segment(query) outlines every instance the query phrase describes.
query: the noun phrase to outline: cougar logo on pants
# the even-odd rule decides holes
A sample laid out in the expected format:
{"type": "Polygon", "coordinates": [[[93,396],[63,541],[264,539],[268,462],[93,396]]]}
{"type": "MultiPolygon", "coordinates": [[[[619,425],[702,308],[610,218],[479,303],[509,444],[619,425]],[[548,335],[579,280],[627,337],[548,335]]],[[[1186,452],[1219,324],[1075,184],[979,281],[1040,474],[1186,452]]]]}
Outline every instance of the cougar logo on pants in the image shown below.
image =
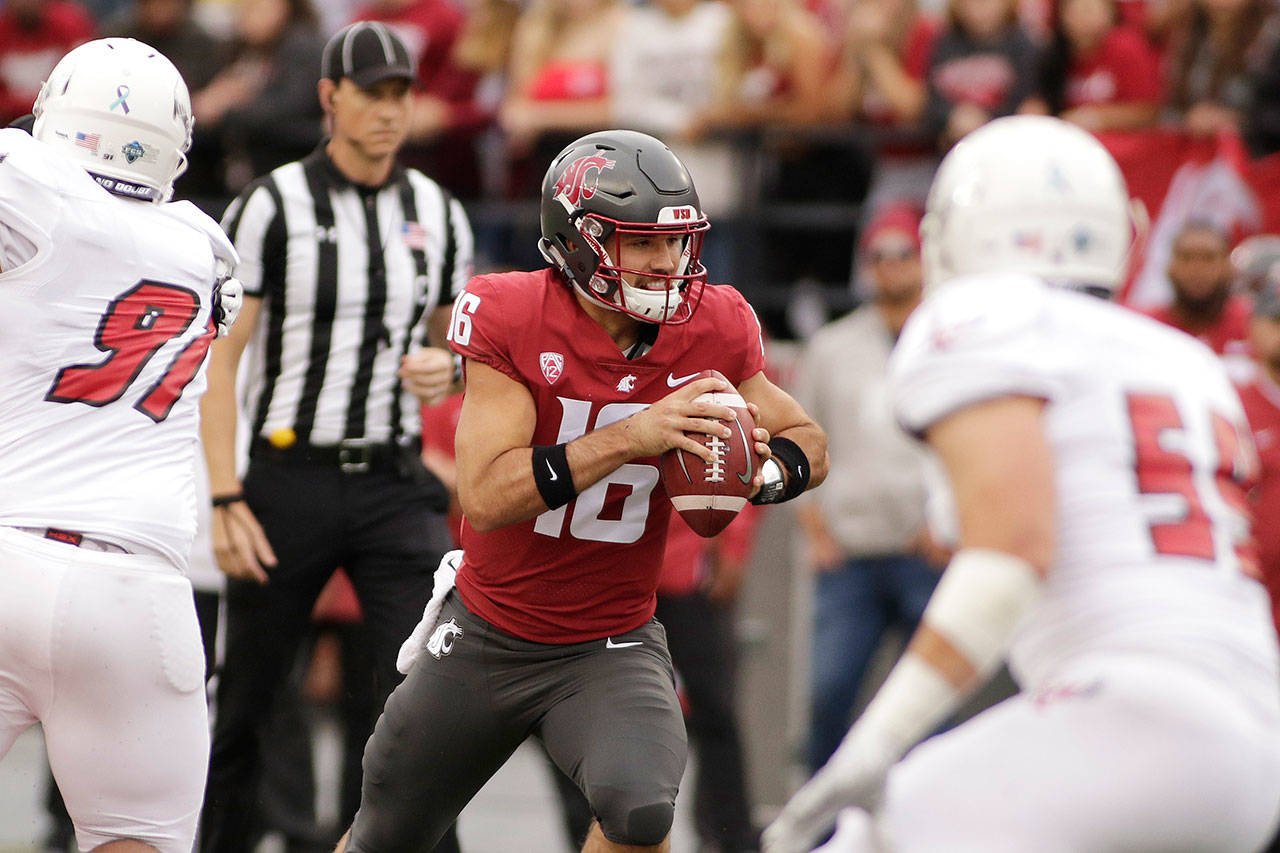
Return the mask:
{"type": "Polygon", "coordinates": [[[427,644],[427,650],[434,658],[439,659],[451,653],[455,639],[462,636],[463,632],[453,617],[450,620],[437,626],[427,644]]]}

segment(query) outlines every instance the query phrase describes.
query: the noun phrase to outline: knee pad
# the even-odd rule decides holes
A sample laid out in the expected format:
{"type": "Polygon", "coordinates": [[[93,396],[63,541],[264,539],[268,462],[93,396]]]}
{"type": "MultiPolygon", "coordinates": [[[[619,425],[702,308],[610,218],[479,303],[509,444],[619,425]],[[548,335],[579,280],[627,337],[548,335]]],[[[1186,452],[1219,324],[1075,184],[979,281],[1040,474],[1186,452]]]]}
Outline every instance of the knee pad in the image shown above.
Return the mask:
{"type": "Polygon", "coordinates": [[[671,831],[674,817],[674,803],[668,801],[660,802],[641,802],[640,798],[628,792],[613,789],[605,791],[593,807],[604,835],[609,841],[619,844],[637,846],[655,846],[661,843],[671,831]]]}

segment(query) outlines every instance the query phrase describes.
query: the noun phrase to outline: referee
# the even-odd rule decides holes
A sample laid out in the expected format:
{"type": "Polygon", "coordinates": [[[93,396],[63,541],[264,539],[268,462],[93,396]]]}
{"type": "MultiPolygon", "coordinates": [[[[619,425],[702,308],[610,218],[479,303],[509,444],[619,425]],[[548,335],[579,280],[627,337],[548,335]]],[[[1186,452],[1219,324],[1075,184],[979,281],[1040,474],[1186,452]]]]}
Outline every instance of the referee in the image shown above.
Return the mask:
{"type": "MultiPolygon", "coordinates": [[[[450,545],[444,518],[448,494],[420,462],[420,404],[442,398],[454,382],[454,362],[443,344],[452,301],[472,272],[471,228],[459,203],[427,176],[396,165],[396,154],[409,127],[414,69],[404,43],[384,24],[361,21],[338,32],[325,47],[318,93],[332,132],[318,150],[253,182],[229,207],[223,224],[240,254],[246,301],[233,335],[214,349],[202,414],[213,501],[213,543],[220,568],[227,575],[225,660],[219,678],[209,781],[204,807],[201,849],[207,853],[249,853],[262,753],[262,726],[306,632],[316,596],[338,566],[346,568],[358,595],[375,660],[373,683],[354,686],[372,691],[374,717],[395,684],[395,654],[422,614],[439,558],[450,545]],[[246,349],[243,404],[250,460],[242,483],[237,477],[237,372],[246,349]]],[[[372,728],[372,716],[363,731],[347,732],[363,744],[372,728]]]]}

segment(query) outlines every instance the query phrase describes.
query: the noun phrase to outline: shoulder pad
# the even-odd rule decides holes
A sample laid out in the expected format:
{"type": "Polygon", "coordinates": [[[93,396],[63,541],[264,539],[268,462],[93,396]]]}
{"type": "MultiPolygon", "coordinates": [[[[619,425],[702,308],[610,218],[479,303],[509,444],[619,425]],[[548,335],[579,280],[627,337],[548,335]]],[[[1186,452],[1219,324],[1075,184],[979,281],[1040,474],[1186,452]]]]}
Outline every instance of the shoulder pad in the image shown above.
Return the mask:
{"type": "Polygon", "coordinates": [[[190,202],[186,200],[164,204],[161,209],[169,215],[200,231],[206,235],[210,242],[215,258],[227,266],[225,272],[229,272],[239,263],[239,256],[229,238],[218,223],[190,202]]]}
{"type": "Polygon", "coordinates": [[[1041,280],[1028,276],[1009,274],[970,276],[952,281],[924,300],[910,326],[912,345],[938,350],[967,349],[1000,343],[1031,329],[1042,316],[1048,302],[1049,286],[1041,280]]]}

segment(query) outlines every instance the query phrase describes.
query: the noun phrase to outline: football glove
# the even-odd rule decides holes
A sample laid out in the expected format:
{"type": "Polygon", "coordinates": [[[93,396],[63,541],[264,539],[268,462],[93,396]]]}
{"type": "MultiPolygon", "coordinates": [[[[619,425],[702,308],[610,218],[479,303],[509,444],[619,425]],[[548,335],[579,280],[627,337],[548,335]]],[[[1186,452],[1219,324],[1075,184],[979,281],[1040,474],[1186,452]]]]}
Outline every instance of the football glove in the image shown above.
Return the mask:
{"type": "Polygon", "coordinates": [[[228,335],[237,318],[243,304],[244,290],[242,283],[236,278],[232,276],[225,276],[219,280],[214,289],[213,316],[217,331],[217,337],[221,338],[228,335]]]}
{"type": "Polygon", "coordinates": [[[851,806],[873,811],[880,805],[888,772],[898,756],[868,738],[860,737],[856,726],[826,765],[796,792],[773,823],[766,828],[762,836],[762,850],[766,853],[808,853],[832,825],[841,810],[851,806]]]}

